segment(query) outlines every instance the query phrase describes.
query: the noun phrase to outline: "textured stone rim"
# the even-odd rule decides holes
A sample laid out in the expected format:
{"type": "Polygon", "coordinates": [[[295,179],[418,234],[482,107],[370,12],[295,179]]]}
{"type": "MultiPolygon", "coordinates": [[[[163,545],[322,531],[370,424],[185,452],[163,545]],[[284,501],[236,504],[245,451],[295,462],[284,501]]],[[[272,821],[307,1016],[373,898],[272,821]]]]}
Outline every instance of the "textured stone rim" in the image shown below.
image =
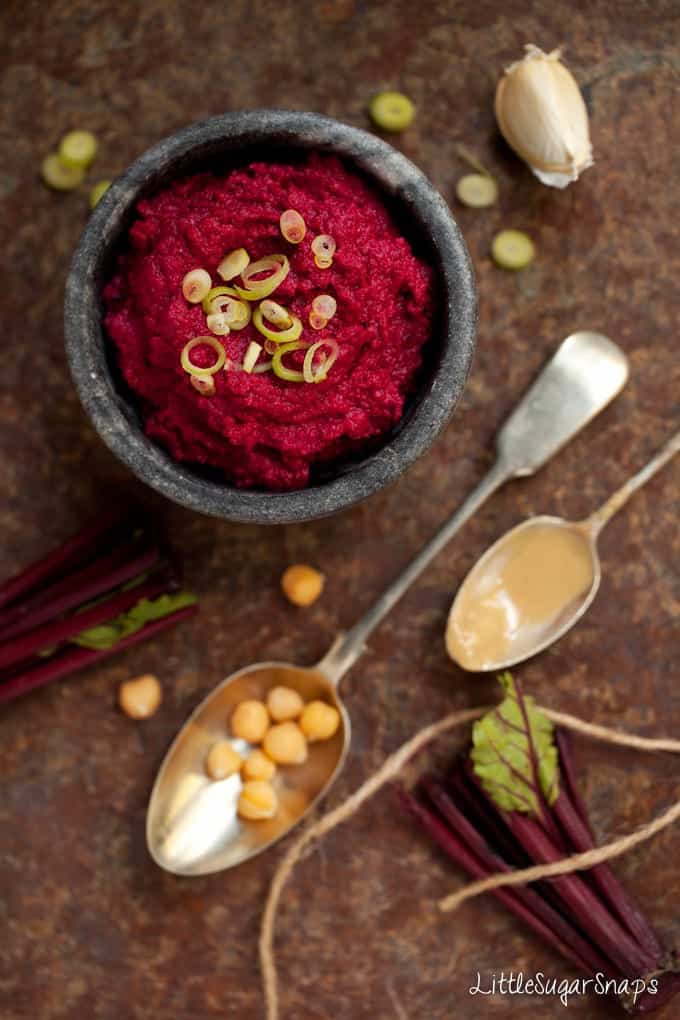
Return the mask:
{"type": "Polygon", "coordinates": [[[382,140],[366,132],[318,114],[271,110],[230,113],[193,124],[151,147],[114,182],[95,209],[76,249],[66,286],[65,309],[66,350],[72,375],[85,410],[105,443],[141,480],[177,503],[198,511],[238,522],[286,523],[320,518],[356,504],[393,481],[429,447],[451,415],[464,388],[473,356],[476,315],[474,278],[466,246],[444,200],[414,164],[382,140]],[[405,425],[391,440],[364,461],[335,479],[288,493],[253,492],[202,478],[174,460],[145,436],[113,382],[106,357],[106,341],[101,324],[99,273],[107,255],[120,236],[140,193],[167,173],[181,175],[182,164],[215,152],[219,144],[227,152],[269,141],[281,146],[330,151],[351,162],[375,181],[378,187],[405,206],[438,253],[443,333],[439,363],[427,390],[405,425]]]}

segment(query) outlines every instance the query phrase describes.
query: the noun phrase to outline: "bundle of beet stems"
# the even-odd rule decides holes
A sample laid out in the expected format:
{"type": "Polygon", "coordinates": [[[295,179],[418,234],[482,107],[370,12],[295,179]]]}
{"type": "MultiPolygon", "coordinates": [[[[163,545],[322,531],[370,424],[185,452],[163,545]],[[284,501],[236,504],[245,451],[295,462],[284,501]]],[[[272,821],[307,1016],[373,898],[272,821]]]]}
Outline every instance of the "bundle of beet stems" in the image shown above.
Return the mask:
{"type": "Polygon", "coordinates": [[[43,558],[0,585],[0,704],[83,668],[170,627],[195,611],[195,598],[180,589],[179,575],[153,528],[138,510],[108,512],[43,558]]]}
{"type": "MultiPolygon", "coordinates": [[[[399,791],[402,806],[458,866],[477,879],[537,864],[548,864],[572,854],[591,850],[595,844],[587,813],[577,788],[567,734],[553,731],[552,723],[534,705],[508,673],[501,679],[507,694],[500,706],[474,725],[472,749],[447,778],[423,777],[413,792],[399,791]]],[[[675,953],[665,950],[648,922],[606,863],[579,874],[574,873],[526,886],[501,887],[490,891],[512,912],[578,968],[619,1000],[628,1013],[638,1015],[658,1010],[680,990],[680,972],[675,953]]]]}

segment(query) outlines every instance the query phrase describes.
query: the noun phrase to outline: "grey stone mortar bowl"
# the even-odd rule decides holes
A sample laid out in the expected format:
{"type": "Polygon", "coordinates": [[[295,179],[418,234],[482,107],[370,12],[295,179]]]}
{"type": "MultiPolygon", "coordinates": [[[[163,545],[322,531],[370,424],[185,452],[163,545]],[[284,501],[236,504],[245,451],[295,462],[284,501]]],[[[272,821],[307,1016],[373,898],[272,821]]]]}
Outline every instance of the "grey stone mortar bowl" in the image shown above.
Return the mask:
{"type": "Polygon", "coordinates": [[[165,139],[143,154],[113,183],[93,212],[75,253],[66,286],[65,309],[66,348],[72,376],[85,409],[102,440],[137,477],[179,505],[232,521],[268,524],[296,522],[322,517],[355,505],[395,480],[427,449],[448,420],[464,388],[473,355],[476,318],[476,298],[473,273],[464,241],[447,205],[420,170],[386,142],[366,132],[317,114],[275,110],[232,112],[193,124],[165,139]],[[139,407],[118,370],[115,351],[102,327],[102,288],[114,270],[139,200],[190,173],[209,168],[219,172],[254,159],[278,159],[302,150],[332,152],[374,184],[411,244],[436,269],[437,307],[432,336],[426,346],[416,391],[409,397],[399,426],[361,456],[338,462],[314,474],[306,489],[280,493],[238,489],[210,469],[177,462],[144,435],[139,407]]]}

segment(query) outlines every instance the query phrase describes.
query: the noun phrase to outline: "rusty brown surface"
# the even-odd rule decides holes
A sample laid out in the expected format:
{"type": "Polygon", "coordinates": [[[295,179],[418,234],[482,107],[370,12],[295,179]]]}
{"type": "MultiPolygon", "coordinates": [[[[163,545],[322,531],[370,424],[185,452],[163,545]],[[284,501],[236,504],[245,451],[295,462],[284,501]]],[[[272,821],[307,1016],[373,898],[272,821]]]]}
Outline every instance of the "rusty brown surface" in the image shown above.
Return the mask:
{"type": "MultiPolygon", "coordinates": [[[[313,662],[474,485],[490,462],[493,432],[559,339],[583,326],[606,332],[629,353],[633,375],[622,397],[535,478],[510,484],[482,510],[384,624],[345,686],[355,732],[349,764],[327,803],[336,804],[422,723],[494,696],[493,681],[464,675],[445,658],[442,636],[446,610],[457,583],[487,545],[508,527],[534,511],[583,516],[651,454],[679,422],[680,206],[676,161],[680,145],[680,12],[676,2],[439,2],[199,3],[6,0],[0,15],[0,246],[3,252],[0,399],[1,577],[50,548],[100,506],[141,491],[99,442],[82,413],[68,376],[62,346],[61,301],[68,259],[87,216],[84,196],[49,194],[36,177],[40,159],[73,125],[93,128],[101,140],[94,179],[114,175],[147,146],[195,118],[241,107],[272,106],[319,110],[364,127],[366,99],[378,88],[399,87],[415,98],[418,119],[396,144],[425,170],[451,202],[462,167],[453,154],[457,141],[472,149],[499,177],[501,203],[486,213],[454,207],[475,262],[480,290],[479,346],[472,376],[456,417],[432,450],[395,487],[339,518],[270,531],[200,518],[142,492],[186,554],[189,582],[201,595],[202,615],[175,632],[5,708],[0,717],[0,1017],[4,1020],[205,1020],[263,1016],[255,947],[262,905],[280,850],[223,875],[183,881],[158,871],[144,851],[144,812],[153,776],[169,740],[197,699],[233,668],[263,656],[313,662]],[[531,40],[547,49],[561,43],[591,105],[596,166],[564,193],[546,189],[505,149],[494,130],[491,102],[495,74],[531,40]],[[157,672],[165,683],[166,702],[152,721],[134,725],[114,709],[118,682],[144,670],[157,672]],[[323,599],[307,613],[286,606],[276,587],[283,567],[299,560],[317,563],[329,576],[323,599]],[[489,240],[501,225],[528,230],[537,244],[537,262],[520,276],[502,274],[488,259],[489,240]]],[[[435,900],[462,879],[401,817],[386,791],[303,862],[285,895],[277,944],[284,1020],[558,1018],[564,1010],[554,999],[470,997],[475,975],[514,970],[566,978],[574,973],[488,898],[465,905],[453,919],[438,916],[435,900]]],[[[678,465],[656,478],[607,529],[602,541],[604,585],[587,618],[556,647],[520,669],[523,681],[545,704],[648,734],[675,733],[680,719],[678,465]]],[[[578,748],[583,783],[599,840],[630,830],[677,798],[679,763],[580,742],[578,748]]],[[[616,864],[668,943],[680,942],[677,902],[680,834],[669,830],[616,864]]],[[[593,1020],[620,1015],[614,1004],[590,997],[573,1001],[569,1015],[593,1020]]],[[[457,745],[444,740],[435,758],[457,745]]]]}

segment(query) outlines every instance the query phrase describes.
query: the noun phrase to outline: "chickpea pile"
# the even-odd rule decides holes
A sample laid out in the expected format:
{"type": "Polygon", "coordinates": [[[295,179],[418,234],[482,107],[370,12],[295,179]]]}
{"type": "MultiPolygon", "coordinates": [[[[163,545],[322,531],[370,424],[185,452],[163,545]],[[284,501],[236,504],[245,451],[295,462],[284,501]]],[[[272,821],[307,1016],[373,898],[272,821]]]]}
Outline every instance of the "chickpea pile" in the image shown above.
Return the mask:
{"type": "Polygon", "coordinates": [[[297,765],[306,762],[309,743],[330,739],[336,732],[340,723],[340,715],[336,708],[319,699],[305,703],[296,690],[283,686],[276,686],[269,691],[265,702],[254,699],[244,700],[237,705],[231,716],[230,725],[232,735],[255,746],[244,759],[232,746],[228,740],[218,741],[211,748],[206,759],[206,772],[213,780],[221,780],[240,772],[243,782],[238,803],[238,814],[249,821],[273,818],[278,811],[278,798],[272,783],[278,766],[297,765]]]}

